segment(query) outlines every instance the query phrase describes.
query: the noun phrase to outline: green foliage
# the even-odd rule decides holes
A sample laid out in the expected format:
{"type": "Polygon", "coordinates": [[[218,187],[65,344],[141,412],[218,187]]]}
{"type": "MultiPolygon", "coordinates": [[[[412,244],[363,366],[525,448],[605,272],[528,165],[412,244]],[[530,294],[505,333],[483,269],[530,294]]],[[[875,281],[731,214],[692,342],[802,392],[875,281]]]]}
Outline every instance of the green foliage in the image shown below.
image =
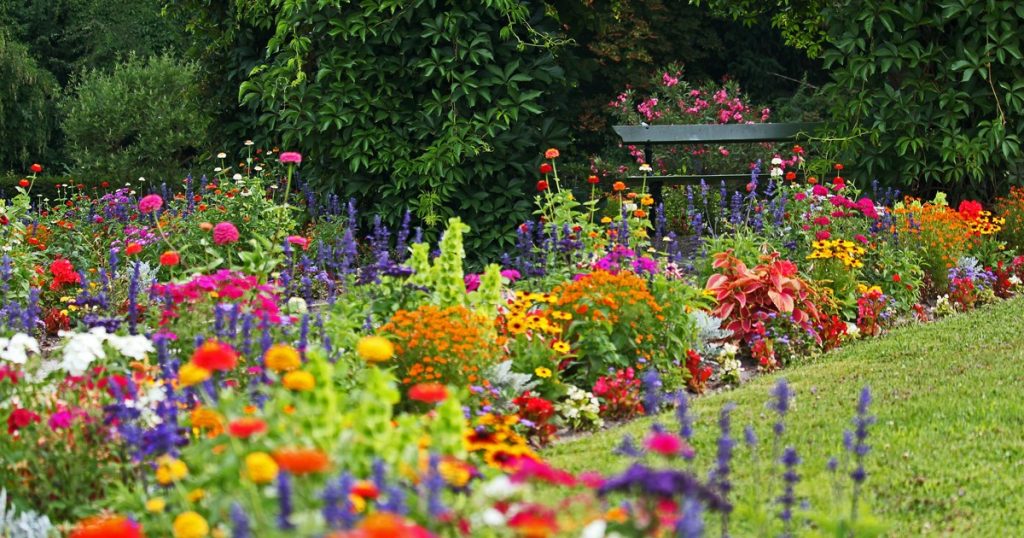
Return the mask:
{"type": "Polygon", "coordinates": [[[479,289],[467,294],[464,277],[463,262],[466,255],[463,243],[464,234],[471,230],[458,217],[449,219],[448,226],[439,244],[440,253],[432,262],[429,258],[429,243],[418,243],[413,245],[409,263],[414,272],[409,279],[410,284],[430,290],[429,304],[445,307],[454,306],[466,306],[474,309],[481,315],[494,316],[501,299],[502,278],[500,274],[500,267],[495,264],[488,265],[480,280],[479,289]]]}
{"type": "Polygon", "coordinates": [[[53,101],[59,90],[55,78],[32,58],[27,47],[11,38],[4,29],[0,27],[0,80],[0,139],[5,140],[0,149],[0,170],[13,169],[25,173],[33,162],[42,161],[55,134],[54,112],[53,101]]]}
{"type": "MultiPolygon", "coordinates": [[[[513,245],[513,225],[526,219],[530,208],[523,186],[532,182],[531,163],[536,148],[554,144],[562,137],[549,113],[556,108],[564,76],[551,51],[515,35],[529,31],[527,7],[507,0],[434,2],[430,1],[368,3],[293,1],[238,13],[254,26],[277,29],[267,45],[267,60],[254,68],[239,90],[242,101],[260,112],[259,126],[277,133],[283,146],[302,152],[320,188],[373,197],[370,205],[387,220],[396,221],[406,206],[430,228],[458,213],[480,232],[466,245],[478,256],[499,254],[513,245]]],[[[531,23],[540,24],[542,14],[538,11],[531,23]]]]}
{"type": "Polygon", "coordinates": [[[96,179],[130,180],[140,176],[169,181],[180,177],[183,169],[202,146],[209,120],[195,86],[196,68],[194,64],[182,63],[168,56],[143,59],[133,57],[119,65],[110,73],[93,70],[86,73],[77,81],[74,92],[65,103],[67,117],[64,126],[76,174],[81,178],[96,179]]]}
{"type": "Polygon", "coordinates": [[[827,12],[830,38],[834,46],[824,53],[825,63],[832,68],[834,82],[825,89],[833,98],[837,129],[855,136],[845,148],[868,175],[922,191],[952,185],[960,187],[963,193],[1004,191],[1007,181],[1018,182],[1022,164],[1021,139],[1024,134],[1024,56],[1021,51],[1024,39],[1017,30],[1024,21],[1024,5],[1011,0],[980,3],[961,0],[884,2],[863,0],[827,12]]]}

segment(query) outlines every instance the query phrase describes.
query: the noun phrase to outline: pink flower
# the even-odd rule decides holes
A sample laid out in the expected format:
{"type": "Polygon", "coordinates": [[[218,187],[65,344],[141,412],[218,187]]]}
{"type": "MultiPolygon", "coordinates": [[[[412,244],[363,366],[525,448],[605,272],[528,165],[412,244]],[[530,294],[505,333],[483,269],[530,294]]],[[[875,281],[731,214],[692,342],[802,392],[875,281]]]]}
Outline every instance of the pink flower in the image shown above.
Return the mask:
{"type": "Polygon", "coordinates": [[[867,244],[869,242],[868,241],[867,237],[861,234],[854,235],[854,239],[863,244],[867,244]]]}
{"type": "Polygon", "coordinates": [[[464,281],[466,288],[466,292],[471,292],[475,291],[479,288],[480,284],[480,274],[466,274],[464,277],[464,281]]]}
{"type": "Polygon", "coordinates": [[[822,216],[821,217],[817,217],[814,221],[814,225],[815,224],[819,226],[826,226],[830,224],[830,220],[828,217],[822,216]]]}
{"type": "Polygon", "coordinates": [[[802,201],[806,199],[806,194],[802,192],[795,194],[795,199],[798,201],[802,201]]]}
{"type": "Polygon", "coordinates": [[[651,435],[646,441],[646,446],[649,451],[666,456],[675,456],[680,455],[689,456],[693,456],[693,449],[682,439],[674,434],[663,432],[658,432],[651,435]]]}
{"type": "Polygon", "coordinates": [[[71,412],[65,409],[64,409],[52,414],[48,420],[48,424],[51,430],[65,429],[70,427],[73,421],[73,416],[71,412]]]}
{"type": "Polygon", "coordinates": [[[812,190],[812,193],[817,196],[825,196],[829,194],[828,189],[823,186],[819,185],[815,185],[812,190]]]}
{"type": "Polygon", "coordinates": [[[519,459],[517,463],[515,472],[510,477],[513,483],[522,483],[532,479],[557,485],[570,486],[576,485],[576,478],[568,472],[553,468],[548,464],[544,462],[538,461],[532,458],[525,457],[519,459]]]}
{"type": "Polygon", "coordinates": [[[288,243],[300,246],[304,249],[308,249],[309,242],[307,238],[301,236],[295,235],[291,235],[286,238],[288,243]]]}
{"type": "Polygon", "coordinates": [[[147,214],[160,209],[164,203],[162,199],[159,195],[151,194],[142,198],[138,204],[138,208],[141,213],[147,214]]]}
{"type": "Polygon", "coordinates": [[[521,278],[520,272],[514,269],[506,269],[501,271],[501,277],[508,279],[511,283],[521,278]]]}
{"type": "Polygon", "coordinates": [[[831,235],[829,231],[825,230],[819,230],[815,235],[816,239],[821,241],[830,239],[831,235]]]}
{"type": "Polygon", "coordinates": [[[224,245],[233,243],[239,241],[239,233],[235,225],[230,222],[221,222],[213,227],[213,240],[216,245],[224,245]]]}
{"type": "Polygon", "coordinates": [[[283,164],[300,164],[302,161],[302,155],[297,152],[282,152],[279,157],[279,161],[283,164]]]}

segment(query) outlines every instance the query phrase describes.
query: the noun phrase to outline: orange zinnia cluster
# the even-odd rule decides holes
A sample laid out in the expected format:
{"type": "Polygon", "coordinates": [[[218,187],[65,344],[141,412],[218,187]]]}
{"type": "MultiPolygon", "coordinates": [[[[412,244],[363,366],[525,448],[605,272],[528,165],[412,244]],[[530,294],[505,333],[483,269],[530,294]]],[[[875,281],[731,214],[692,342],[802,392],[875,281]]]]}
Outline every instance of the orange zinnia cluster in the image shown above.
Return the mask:
{"type": "Polygon", "coordinates": [[[397,367],[396,374],[406,386],[421,383],[437,383],[461,386],[480,382],[482,370],[496,362],[501,354],[495,338],[493,320],[477,314],[462,306],[443,308],[431,305],[424,305],[412,311],[400,310],[379,331],[394,343],[396,356],[393,362],[397,367]]]}
{"type": "Polygon", "coordinates": [[[928,203],[921,205],[913,204],[911,199],[907,199],[906,207],[894,210],[896,227],[903,242],[917,247],[932,275],[939,280],[944,280],[945,271],[954,265],[958,259],[980,245],[983,239],[972,231],[970,223],[961,213],[947,206],[928,203]]]}

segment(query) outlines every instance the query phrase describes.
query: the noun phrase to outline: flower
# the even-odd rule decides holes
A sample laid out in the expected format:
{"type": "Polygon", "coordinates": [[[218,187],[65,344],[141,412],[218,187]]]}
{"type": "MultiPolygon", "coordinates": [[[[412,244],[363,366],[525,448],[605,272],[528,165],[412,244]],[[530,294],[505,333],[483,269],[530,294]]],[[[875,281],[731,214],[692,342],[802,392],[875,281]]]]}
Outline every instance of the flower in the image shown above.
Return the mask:
{"type": "Polygon", "coordinates": [[[614,182],[612,187],[614,191],[618,192],[621,191],[625,190],[627,188],[624,182],[620,181],[615,181],[617,182],[614,182]]]}
{"type": "Polygon", "coordinates": [[[36,163],[35,163],[30,166],[31,173],[32,172],[36,174],[43,172],[43,168],[40,164],[36,163]]]}
{"type": "Polygon", "coordinates": [[[245,439],[257,434],[267,432],[267,423],[261,419],[253,417],[242,417],[231,422],[228,426],[228,433],[233,437],[245,439]]]}
{"type": "Polygon", "coordinates": [[[52,414],[48,420],[48,426],[54,431],[61,429],[66,429],[71,426],[74,417],[70,411],[66,409],[63,409],[52,414]]]}
{"type": "Polygon", "coordinates": [[[328,456],[324,453],[316,449],[308,448],[296,448],[294,449],[280,449],[273,452],[273,459],[281,468],[290,473],[296,475],[300,475],[321,472],[327,470],[330,464],[328,456]]]}
{"type": "Polygon", "coordinates": [[[140,253],[142,250],[142,246],[138,243],[132,242],[127,245],[125,252],[128,255],[134,255],[140,253]]]}
{"type": "Polygon", "coordinates": [[[352,486],[351,493],[364,499],[375,500],[379,495],[379,490],[373,481],[366,480],[359,480],[352,486]]]}
{"type": "Polygon", "coordinates": [[[296,391],[308,391],[313,389],[316,383],[313,375],[308,372],[298,370],[287,373],[282,380],[282,384],[288,389],[296,391]]]}
{"type": "Polygon", "coordinates": [[[566,342],[561,340],[556,340],[552,345],[552,349],[560,353],[568,353],[570,350],[570,344],[566,342]]]}
{"type": "Polygon", "coordinates": [[[545,151],[545,158],[548,159],[555,159],[559,157],[560,155],[559,150],[554,148],[550,148],[545,151]]]}
{"type": "Polygon", "coordinates": [[[159,261],[160,265],[169,267],[178,265],[180,262],[180,256],[177,252],[173,251],[166,251],[160,256],[159,261]]]}
{"type": "Polygon", "coordinates": [[[426,403],[437,403],[446,399],[448,395],[446,387],[442,384],[438,383],[419,383],[409,388],[409,399],[426,403]]]}
{"type": "Polygon", "coordinates": [[[591,184],[597,184],[600,182],[600,178],[596,175],[591,175],[587,178],[587,182],[591,184]]]}
{"type": "Polygon", "coordinates": [[[190,362],[181,366],[178,373],[178,382],[180,386],[185,387],[192,386],[203,382],[209,379],[213,373],[209,370],[198,366],[190,362]]]}
{"type": "Polygon", "coordinates": [[[188,511],[180,514],[176,517],[173,523],[173,534],[174,538],[203,538],[209,535],[210,530],[209,525],[203,516],[193,511],[188,511]]]}
{"type": "Polygon", "coordinates": [[[4,338],[0,338],[0,358],[16,364],[25,364],[27,361],[27,355],[29,351],[36,353],[40,352],[38,341],[34,338],[24,333],[15,333],[10,339],[4,338]]]}
{"type": "Polygon", "coordinates": [[[159,484],[165,486],[169,485],[182,479],[188,475],[188,467],[183,461],[166,455],[161,457],[157,460],[156,479],[159,484]]]}
{"type": "Polygon", "coordinates": [[[154,513],[161,513],[165,510],[166,506],[166,501],[161,497],[154,497],[146,501],[145,506],[147,512],[154,513]]]}
{"type": "Polygon", "coordinates": [[[163,204],[162,198],[158,195],[154,194],[146,195],[138,202],[138,208],[141,213],[146,214],[159,210],[163,204]]]}
{"type": "Polygon", "coordinates": [[[142,529],[138,524],[124,516],[116,515],[100,515],[88,518],[77,523],[68,536],[70,538],[145,538],[142,529]]]}
{"type": "Polygon", "coordinates": [[[304,249],[307,249],[309,245],[309,240],[302,236],[294,235],[290,235],[285,239],[288,243],[300,246],[304,249]]]}
{"type": "Polygon", "coordinates": [[[542,192],[547,190],[549,186],[547,181],[543,180],[539,180],[536,185],[536,189],[541,192],[542,192]]]}
{"type": "Polygon", "coordinates": [[[543,378],[549,378],[552,376],[552,372],[549,368],[543,367],[537,367],[534,372],[538,377],[543,378]]]}
{"type": "Polygon", "coordinates": [[[393,356],[395,351],[394,346],[390,341],[383,337],[379,336],[370,336],[361,338],[357,345],[357,354],[367,362],[376,363],[388,360],[393,356]]]}
{"type": "Polygon", "coordinates": [[[264,452],[254,452],[247,455],[245,459],[245,475],[248,479],[257,484],[264,484],[269,483],[275,480],[279,471],[279,465],[271,456],[264,452]]]}
{"type": "MultiPolygon", "coordinates": [[[[73,333],[63,347],[61,369],[74,376],[82,376],[94,360],[105,357],[105,352],[102,344],[105,337],[105,331],[101,328],[97,328],[87,333],[73,333]]],[[[62,333],[63,337],[68,333],[62,333]]]]}
{"type": "Polygon", "coordinates": [[[646,163],[644,163],[639,166],[639,171],[645,173],[649,173],[653,170],[650,164],[646,163]]]}
{"type": "Polygon", "coordinates": [[[198,367],[213,371],[215,370],[226,371],[233,369],[236,365],[238,356],[234,349],[229,345],[213,340],[208,340],[195,350],[191,359],[191,363],[198,367]]]}
{"type": "Polygon", "coordinates": [[[217,223],[213,228],[213,240],[215,244],[220,245],[230,244],[238,241],[239,237],[238,229],[230,222],[224,222],[217,223]]]}
{"type": "Polygon", "coordinates": [[[31,184],[29,180],[27,179],[21,179],[19,182],[19,186],[23,188],[28,188],[31,184]]]}
{"type": "Polygon", "coordinates": [[[10,414],[7,421],[8,429],[8,433],[12,434],[20,429],[25,427],[32,423],[39,423],[41,419],[39,415],[32,411],[24,408],[15,408],[10,414]]]}
{"type": "Polygon", "coordinates": [[[268,349],[264,356],[264,363],[266,367],[276,372],[285,372],[297,369],[301,366],[301,358],[299,352],[292,346],[285,344],[275,344],[268,349]]]}
{"type": "Polygon", "coordinates": [[[687,445],[685,441],[676,435],[668,432],[658,432],[652,434],[646,441],[647,449],[652,452],[666,456],[688,455],[693,456],[693,449],[687,445]]]}
{"type": "Polygon", "coordinates": [[[542,163],[539,168],[540,173],[543,174],[548,174],[552,172],[553,170],[553,166],[548,163],[542,163]]]}
{"type": "Polygon", "coordinates": [[[279,161],[283,164],[300,164],[302,161],[302,155],[297,152],[282,152],[279,157],[279,161]]]}

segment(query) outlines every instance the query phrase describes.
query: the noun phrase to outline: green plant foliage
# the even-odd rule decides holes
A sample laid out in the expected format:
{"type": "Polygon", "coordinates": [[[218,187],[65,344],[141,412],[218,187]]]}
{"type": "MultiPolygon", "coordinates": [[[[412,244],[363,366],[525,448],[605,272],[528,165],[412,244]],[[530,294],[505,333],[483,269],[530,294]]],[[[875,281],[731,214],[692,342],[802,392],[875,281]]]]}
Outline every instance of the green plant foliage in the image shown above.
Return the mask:
{"type": "Polygon", "coordinates": [[[534,26],[543,24],[542,11],[531,15],[524,4],[507,0],[382,2],[368,3],[296,0],[245,13],[246,20],[255,26],[277,28],[267,47],[267,60],[254,68],[239,90],[242,101],[260,111],[259,125],[278,134],[282,145],[305,154],[304,168],[322,189],[364,196],[385,220],[397,221],[406,206],[430,229],[442,224],[451,216],[460,215],[480,233],[468,239],[467,247],[477,256],[498,255],[513,244],[513,227],[528,217],[530,208],[524,186],[533,184],[537,149],[557,144],[565,138],[552,117],[565,75],[534,26]]]}
{"type": "Polygon", "coordinates": [[[53,99],[60,91],[53,76],[39,65],[30,55],[27,46],[14,40],[0,27],[0,107],[0,139],[5,140],[0,149],[0,170],[11,169],[26,173],[29,165],[44,156],[56,129],[53,119],[53,99]]]}
{"type": "Polygon", "coordinates": [[[77,82],[74,93],[63,103],[67,114],[64,127],[77,178],[89,179],[128,180],[142,176],[152,180],[176,180],[204,142],[207,127],[210,121],[194,83],[196,76],[196,65],[177,61],[167,55],[145,59],[132,57],[109,73],[93,70],[86,73],[77,82]]]}

